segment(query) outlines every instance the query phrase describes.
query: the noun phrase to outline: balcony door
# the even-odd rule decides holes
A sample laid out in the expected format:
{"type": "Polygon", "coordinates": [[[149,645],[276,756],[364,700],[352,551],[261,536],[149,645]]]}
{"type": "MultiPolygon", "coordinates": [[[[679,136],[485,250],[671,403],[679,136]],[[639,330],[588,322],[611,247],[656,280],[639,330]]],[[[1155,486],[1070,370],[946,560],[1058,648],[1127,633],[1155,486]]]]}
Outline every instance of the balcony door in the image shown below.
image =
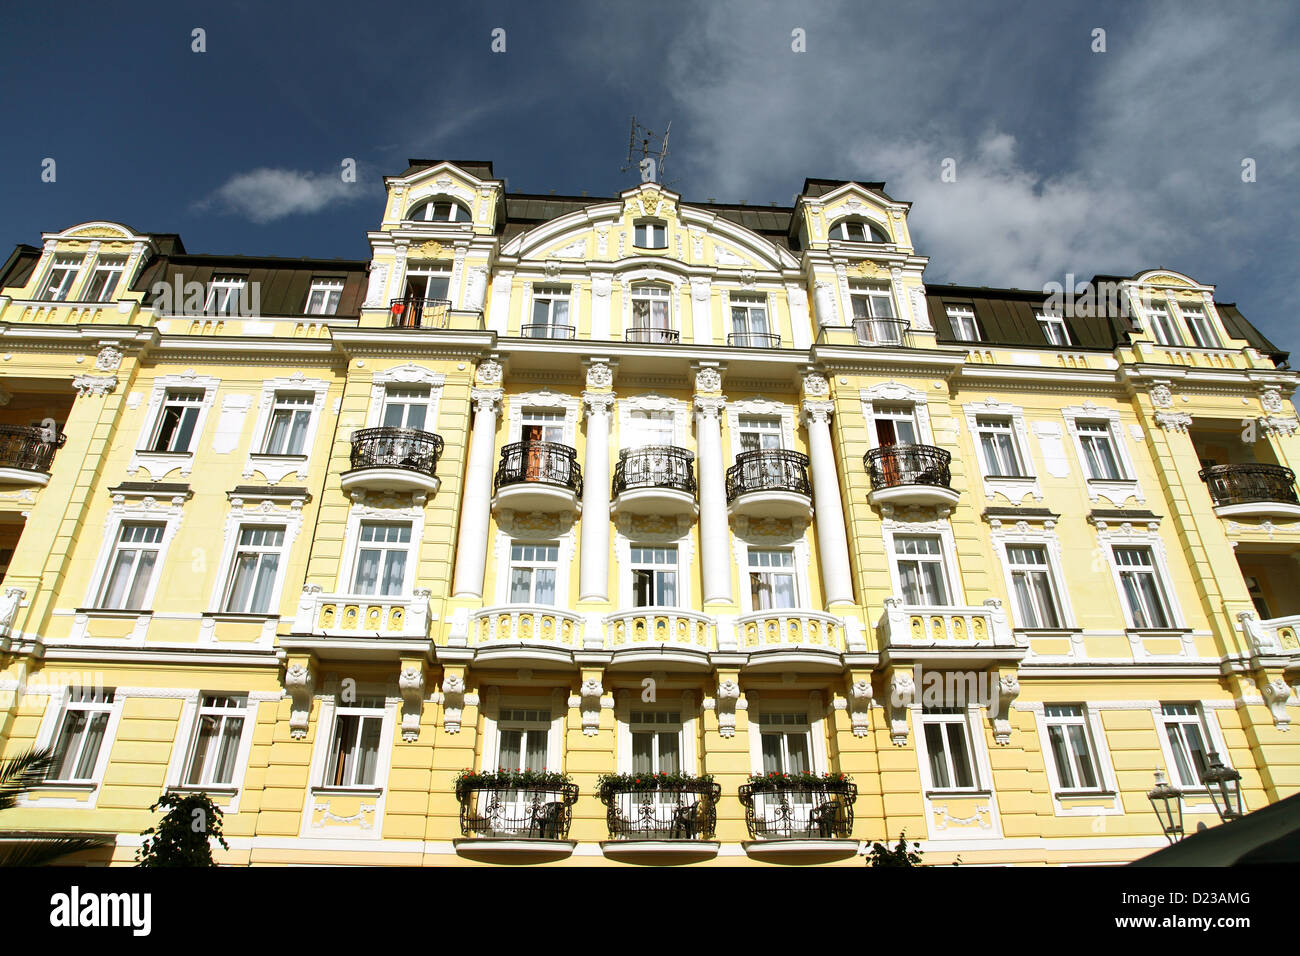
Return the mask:
{"type": "Polygon", "coordinates": [[[670,292],[668,288],[655,285],[634,287],[632,295],[632,317],[633,341],[658,344],[675,342],[672,326],[669,306],[670,302],[670,292]]]}
{"type": "Polygon", "coordinates": [[[533,443],[563,444],[565,439],[564,412],[533,409],[524,409],[522,417],[520,440],[529,443],[524,450],[524,476],[526,481],[537,481],[548,480],[547,460],[554,457],[544,448],[533,443]]]}
{"type": "MultiPolygon", "coordinates": [[[[484,770],[541,771],[548,769],[549,739],[551,716],[548,711],[537,709],[503,709],[498,717],[496,764],[484,770]]],[[[539,791],[517,790],[494,791],[480,791],[475,795],[478,800],[477,815],[489,821],[492,836],[538,837],[544,806],[558,798],[556,794],[539,791]]]]}
{"type": "MultiPolygon", "coordinates": [[[[892,448],[896,446],[910,446],[918,443],[918,432],[914,410],[911,406],[902,405],[898,406],[877,406],[872,410],[878,448],[892,448]]],[[[904,472],[904,463],[900,457],[901,449],[896,453],[882,457],[880,464],[886,486],[894,486],[901,482],[904,472]]]]}
{"type": "Polygon", "coordinates": [[[389,388],[385,393],[381,422],[384,427],[426,430],[430,393],[428,389],[389,388]]]}
{"type": "MultiPolygon", "coordinates": [[[[759,712],[758,719],[763,774],[794,775],[812,772],[811,741],[811,727],[807,713],[759,712]]],[[[755,795],[756,815],[770,838],[802,838],[812,835],[812,816],[815,798],[814,791],[793,788],[755,795]]]]}
{"type": "Polygon", "coordinates": [[[732,341],[735,345],[755,347],[767,347],[774,344],[767,312],[766,298],[762,296],[743,297],[739,296],[731,296],[732,341]]]}

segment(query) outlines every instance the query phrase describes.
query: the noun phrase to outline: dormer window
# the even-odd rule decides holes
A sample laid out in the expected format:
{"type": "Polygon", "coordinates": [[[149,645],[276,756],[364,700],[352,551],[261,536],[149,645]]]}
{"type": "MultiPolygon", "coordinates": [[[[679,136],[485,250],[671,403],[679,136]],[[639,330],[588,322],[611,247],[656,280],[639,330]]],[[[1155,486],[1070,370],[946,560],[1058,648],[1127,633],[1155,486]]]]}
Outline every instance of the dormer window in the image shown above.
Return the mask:
{"type": "Polygon", "coordinates": [[[1203,348],[1219,348],[1220,344],[1218,337],[1204,309],[1198,306],[1179,303],[1178,308],[1196,345],[1203,348]]]}
{"type": "Polygon", "coordinates": [[[634,225],[634,245],[639,248],[656,249],[662,249],[667,248],[666,222],[659,220],[647,220],[637,221],[634,225]]]}
{"type": "Polygon", "coordinates": [[[311,315],[332,315],[336,313],[344,286],[344,281],[340,279],[313,279],[311,285],[305,311],[311,315]]]}
{"type": "Polygon", "coordinates": [[[881,227],[865,220],[847,219],[836,223],[831,227],[830,234],[831,238],[836,240],[856,242],[891,243],[891,240],[881,227]]]}
{"type": "Polygon", "coordinates": [[[72,287],[81,271],[82,257],[70,255],[56,257],[41,298],[46,301],[65,301],[69,299],[72,287]]]}
{"type": "Polygon", "coordinates": [[[405,217],[405,221],[448,222],[470,222],[472,217],[467,207],[460,203],[447,199],[436,199],[422,202],[413,207],[405,217]]]}
{"type": "Polygon", "coordinates": [[[983,340],[974,312],[970,307],[950,306],[945,310],[955,338],[962,341],[975,342],[983,340]]]}
{"type": "Polygon", "coordinates": [[[106,257],[99,258],[92,272],[90,281],[82,297],[85,302],[110,302],[125,269],[126,261],[124,257],[106,257]]]}

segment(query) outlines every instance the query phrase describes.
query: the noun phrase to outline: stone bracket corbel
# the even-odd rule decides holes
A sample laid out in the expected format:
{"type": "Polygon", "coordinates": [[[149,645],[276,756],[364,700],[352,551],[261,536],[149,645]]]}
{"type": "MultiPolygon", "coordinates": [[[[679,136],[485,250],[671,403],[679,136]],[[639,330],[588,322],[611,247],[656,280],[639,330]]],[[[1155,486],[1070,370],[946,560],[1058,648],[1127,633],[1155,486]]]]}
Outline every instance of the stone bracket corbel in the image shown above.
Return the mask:
{"type": "Polygon", "coordinates": [[[288,665],[285,676],[285,688],[291,699],[290,730],[292,739],[304,739],[307,735],[315,681],[315,676],[307,662],[296,662],[288,665]]]}
{"type": "Polygon", "coordinates": [[[716,705],[720,736],[724,738],[735,737],[736,719],[735,713],[740,699],[740,688],[738,682],[732,679],[724,679],[719,682],[716,695],[716,705]]]}
{"type": "Polygon", "coordinates": [[[1287,709],[1291,696],[1291,688],[1283,678],[1279,677],[1269,681],[1260,683],[1261,694],[1272,715],[1275,727],[1281,731],[1288,731],[1290,724],[1290,719],[1287,709]]]}
{"type": "Polygon", "coordinates": [[[425,679],[424,668],[417,664],[409,664],[401,670],[398,681],[400,693],[403,700],[401,729],[403,741],[412,742],[418,739],[425,689],[425,679]]]}
{"type": "Polygon", "coordinates": [[[852,730],[854,737],[866,737],[870,729],[870,714],[873,698],[873,689],[870,679],[863,678],[854,681],[850,686],[849,693],[849,710],[852,730]]]}
{"type": "Polygon", "coordinates": [[[613,698],[605,698],[602,684],[597,678],[589,677],[580,685],[580,692],[576,700],[571,699],[570,706],[580,706],[582,729],[585,736],[596,736],[599,730],[601,708],[613,707],[613,698]]]}
{"type": "Polygon", "coordinates": [[[457,734],[461,729],[461,721],[465,699],[465,693],[466,687],[464,677],[458,674],[446,674],[441,685],[443,714],[443,726],[445,731],[450,734],[457,734]]]}
{"type": "Polygon", "coordinates": [[[995,743],[1004,746],[1009,743],[1012,730],[1009,718],[1009,712],[1012,704],[1021,692],[1017,673],[1009,672],[1000,675],[994,688],[993,698],[988,703],[989,718],[993,726],[995,743]]]}
{"type": "Polygon", "coordinates": [[[890,679],[890,698],[888,703],[891,735],[891,742],[897,746],[906,746],[908,739],[908,711],[914,701],[916,692],[915,682],[911,673],[906,671],[894,672],[890,679]]]}

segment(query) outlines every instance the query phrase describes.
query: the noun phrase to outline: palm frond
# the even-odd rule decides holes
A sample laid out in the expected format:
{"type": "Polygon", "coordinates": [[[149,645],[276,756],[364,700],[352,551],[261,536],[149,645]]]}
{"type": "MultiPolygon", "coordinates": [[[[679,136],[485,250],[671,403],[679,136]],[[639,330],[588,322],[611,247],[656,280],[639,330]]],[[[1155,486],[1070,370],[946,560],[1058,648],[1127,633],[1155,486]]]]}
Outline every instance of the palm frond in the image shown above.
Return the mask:
{"type": "Polygon", "coordinates": [[[52,770],[54,762],[54,752],[49,749],[32,749],[6,760],[0,762],[0,810],[10,809],[16,805],[18,797],[25,792],[41,784],[52,770]]]}
{"type": "Polygon", "coordinates": [[[38,838],[7,844],[0,843],[0,868],[45,866],[71,854],[113,845],[115,841],[111,835],[99,837],[64,837],[38,838]]]}

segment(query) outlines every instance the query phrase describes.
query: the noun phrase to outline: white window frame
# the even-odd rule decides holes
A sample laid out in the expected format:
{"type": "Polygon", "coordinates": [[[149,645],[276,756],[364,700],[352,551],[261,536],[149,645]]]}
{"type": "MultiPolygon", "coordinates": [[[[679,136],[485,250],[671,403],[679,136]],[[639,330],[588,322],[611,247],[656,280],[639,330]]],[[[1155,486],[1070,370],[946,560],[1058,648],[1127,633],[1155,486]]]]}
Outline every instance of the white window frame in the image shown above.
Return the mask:
{"type": "Polygon", "coordinates": [[[1055,348],[1069,348],[1074,346],[1067,322],[1063,316],[1045,312],[1035,312],[1035,318],[1041,329],[1049,346],[1055,348]]]}
{"type": "Polygon", "coordinates": [[[885,283],[850,282],[849,287],[849,317],[857,335],[856,323],[864,322],[872,326],[874,336],[880,328],[876,323],[885,322],[883,328],[889,336],[878,336],[876,341],[866,344],[879,345],[901,345],[906,324],[900,315],[891,284],[885,283]],[[856,304],[860,300],[866,304],[866,314],[862,316],[857,315],[856,304]],[[882,301],[887,303],[887,310],[881,313],[877,307],[882,301]],[[895,321],[903,324],[894,325],[895,321]]]}
{"type": "Polygon", "coordinates": [[[668,248],[667,221],[654,217],[640,217],[633,221],[632,235],[633,247],[638,249],[663,250],[668,248]],[[644,234],[645,242],[639,241],[640,236],[644,234]],[[655,244],[654,239],[661,239],[661,244],[655,244]]]}
{"type": "Polygon", "coordinates": [[[945,607],[966,607],[965,593],[956,558],[955,537],[951,526],[947,520],[939,520],[931,522],[908,522],[886,519],[882,529],[892,588],[892,594],[902,599],[903,593],[896,555],[895,536],[937,536],[940,540],[942,561],[946,575],[946,584],[949,590],[950,604],[945,607]]]}
{"type": "Polygon", "coordinates": [[[948,305],[945,309],[954,338],[959,341],[967,343],[977,343],[985,341],[979,322],[972,307],[948,305]],[[968,337],[964,334],[967,324],[972,335],[968,337]]]}
{"type": "Polygon", "coordinates": [[[250,737],[250,703],[245,693],[201,693],[192,718],[186,725],[191,728],[182,762],[180,786],[186,789],[210,791],[233,791],[238,789],[235,782],[242,776],[240,762],[246,739],[250,737]],[[200,778],[197,782],[189,782],[204,716],[219,719],[219,729],[213,740],[220,740],[227,720],[237,719],[241,721],[238,740],[235,745],[230,781],[223,782],[212,780],[213,765],[220,747],[210,749],[205,758],[200,778]]]}
{"type": "Polygon", "coordinates": [[[333,745],[339,701],[337,684],[315,695],[321,706],[315,722],[315,738],[309,775],[309,794],[304,806],[300,837],[363,840],[378,840],[382,834],[397,714],[402,701],[389,688],[379,685],[358,682],[355,699],[379,698],[383,700],[383,715],[374,786],[354,788],[339,788],[324,784],[333,745]],[[373,803],[363,802],[358,822],[351,825],[326,826],[315,822],[317,812],[329,813],[329,802],[331,797],[347,797],[354,795],[373,799],[373,803]]]}
{"type": "Polygon", "coordinates": [[[1174,310],[1166,300],[1153,301],[1147,306],[1143,306],[1141,312],[1147,327],[1147,332],[1158,345],[1174,348],[1186,347],[1174,310]]]}
{"type": "Polygon", "coordinates": [[[810,564],[810,552],[805,529],[800,530],[796,524],[796,536],[768,536],[751,532],[743,539],[740,534],[733,534],[733,551],[739,574],[740,605],[744,614],[772,614],[793,613],[811,608],[811,588],[808,575],[810,564]],[[753,606],[749,577],[749,553],[751,549],[760,551],[793,549],[796,598],[797,603],[793,609],[773,609],[763,611],[753,606]]]}
{"type": "Polygon", "coordinates": [[[803,567],[793,544],[785,546],[762,546],[748,543],[745,548],[746,564],[740,567],[741,586],[747,596],[747,601],[752,613],[770,612],[776,614],[808,607],[808,588],[805,575],[801,571],[803,567]],[[771,608],[763,609],[754,607],[752,578],[756,574],[761,575],[786,574],[792,578],[793,604],[790,608],[771,608]],[[772,552],[789,553],[790,559],[787,572],[784,566],[766,570],[752,564],[755,552],[772,552]]]}
{"type": "Polygon", "coordinates": [[[1114,548],[1150,548],[1158,584],[1167,603],[1170,620],[1169,630],[1187,630],[1187,623],[1169,570],[1165,545],[1157,530],[1149,525],[1145,532],[1132,527],[1113,529],[1108,525],[1104,528],[1098,527],[1098,539],[1103,553],[1110,568],[1115,592],[1129,630],[1143,631],[1152,629],[1138,627],[1135,623],[1126,599],[1121,576],[1121,569],[1114,556],[1114,548]]]}
{"type": "Polygon", "coordinates": [[[473,223],[473,214],[466,203],[454,197],[448,195],[437,194],[414,200],[401,219],[402,222],[444,223],[448,224],[473,223]],[[437,205],[450,205],[451,217],[446,219],[432,217],[437,205]],[[427,206],[427,211],[424,216],[417,218],[412,218],[412,213],[423,206],[427,206]]]}
{"type": "Polygon", "coordinates": [[[203,310],[204,315],[228,316],[244,314],[240,311],[240,303],[248,286],[250,276],[231,274],[214,274],[207,284],[203,310]]]}
{"type": "Polygon", "coordinates": [[[506,397],[508,421],[508,443],[515,443],[521,440],[524,412],[529,411],[559,411],[563,413],[564,444],[570,447],[576,447],[575,438],[579,408],[581,400],[575,396],[563,395],[548,391],[523,393],[506,397]]]}
{"type": "Polygon", "coordinates": [[[1174,300],[1174,304],[1191,340],[1197,348],[1214,349],[1223,349],[1223,339],[1208,311],[1203,304],[1174,300]],[[1206,337],[1208,342],[1200,341],[1206,337]]]}
{"type": "Polygon", "coordinates": [[[403,271],[397,287],[399,293],[397,298],[408,298],[408,283],[412,276],[425,276],[425,289],[422,301],[452,301],[454,282],[456,277],[454,265],[442,260],[407,260],[403,266],[403,271]],[[430,278],[447,279],[446,297],[429,295],[428,287],[430,278]]]}
{"type": "MultiPolygon", "coordinates": [[[[1231,767],[1230,755],[1225,742],[1214,710],[1200,701],[1172,700],[1161,700],[1152,708],[1152,712],[1169,782],[1184,791],[1199,794],[1208,794],[1208,789],[1197,780],[1193,784],[1181,781],[1176,762],[1166,729],[1167,717],[1164,713],[1165,706],[1191,706],[1196,710],[1208,750],[1217,753],[1225,766],[1231,767]]],[[[1201,807],[1185,806],[1185,812],[1214,812],[1212,802],[1201,807]]]]}
{"type": "MultiPolygon", "coordinates": [[[[631,331],[664,332],[680,334],[674,300],[675,289],[658,281],[643,281],[630,286],[626,330],[631,331]],[[647,316],[648,324],[637,325],[636,302],[646,302],[650,304],[647,316]],[[654,305],[661,302],[664,309],[664,325],[655,325],[654,305]]],[[[655,337],[647,335],[647,340],[655,337]]]]}
{"type": "MultiPolygon", "coordinates": [[[[1108,558],[1116,575],[1120,599],[1129,627],[1138,630],[1160,630],[1176,627],[1176,621],[1169,590],[1169,582],[1156,556],[1155,550],[1148,544],[1120,544],[1112,542],[1108,547],[1108,558]],[[1148,574],[1154,581],[1158,595],[1164,605],[1159,609],[1168,622],[1165,626],[1138,623],[1136,614],[1123,583],[1125,575],[1132,575],[1136,573],[1148,574]],[[1150,565],[1121,564],[1116,553],[1117,548],[1127,551],[1143,552],[1150,557],[1150,565]]],[[[1150,616],[1151,609],[1146,607],[1144,598],[1143,615],[1150,616]]]]}
{"type": "Polygon", "coordinates": [[[510,594],[510,569],[512,565],[512,544],[541,544],[549,542],[558,543],[559,553],[556,586],[557,603],[552,608],[556,611],[570,611],[572,574],[574,570],[576,548],[574,527],[570,526],[564,533],[532,535],[526,532],[513,534],[498,528],[494,556],[494,567],[487,572],[496,578],[494,606],[505,606],[509,604],[510,594]]]}
{"type": "Polygon", "coordinates": [[[446,375],[414,364],[406,364],[374,373],[372,377],[371,398],[367,414],[366,427],[376,427],[381,424],[389,387],[398,388],[408,387],[413,388],[428,387],[430,393],[428,414],[426,418],[427,431],[436,432],[442,392],[446,375]]]}
{"type": "Polygon", "coordinates": [[[355,575],[357,562],[362,545],[360,538],[362,523],[411,524],[411,533],[406,564],[404,588],[401,594],[388,596],[373,595],[368,597],[396,603],[412,596],[415,578],[424,533],[425,515],[423,506],[413,506],[405,508],[384,508],[355,505],[349,515],[343,550],[343,559],[339,565],[337,593],[351,596],[351,588],[355,575]]]}
{"type": "Polygon", "coordinates": [[[761,398],[728,402],[726,409],[727,422],[731,448],[732,462],[743,450],[740,441],[740,418],[779,418],[781,423],[781,448],[786,449],[795,449],[795,416],[793,406],[761,398]]]}
{"type": "Polygon", "coordinates": [[[1005,528],[999,519],[991,531],[991,540],[998,563],[1002,570],[1010,608],[1013,612],[1013,620],[1021,627],[1012,570],[1007,551],[1007,547],[1026,546],[1043,547],[1047,557],[1047,570],[1056,597],[1058,614],[1061,619],[1060,627],[1052,630],[1071,630],[1076,628],[1076,617],[1064,573],[1064,561],[1060,540],[1051,526],[1035,530],[1026,522],[1011,529],[1005,528]]]}
{"type": "Polygon", "coordinates": [[[990,400],[986,402],[965,404],[963,409],[974,455],[980,474],[986,500],[993,500],[999,493],[1013,504],[1018,504],[1031,494],[1036,501],[1044,500],[1037,465],[1033,456],[1023,409],[1013,404],[990,400]],[[980,418],[1002,418],[1009,422],[1016,454],[1023,474],[1017,477],[998,476],[990,474],[982,442],[982,428],[978,423],[980,418]]]}
{"type": "Polygon", "coordinates": [[[285,547],[289,537],[289,529],[283,525],[266,522],[239,523],[235,530],[235,539],[230,561],[226,566],[225,581],[217,613],[225,615],[245,615],[270,616],[277,613],[280,588],[287,567],[288,557],[285,547]],[[229,604],[232,599],[239,559],[243,554],[254,554],[258,556],[256,576],[260,576],[260,571],[264,558],[273,555],[277,558],[266,610],[259,611],[242,609],[230,609],[229,604]],[[280,531],[280,541],[277,545],[254,544],[246,545],[241,542],[246,531],[272,533],[280,531]]]}
{"type": "Polygon", "coordinates": [[[386,700],[380,695],[369,695],[358,693],[355,704],[336,701],[333,713],[322,737],[326,738],[325,759],[316,787],[322,791],[375,791],[385,789],[386,779],[380,776],[382,769],[384,752],[392,750],[392,727],[387,719],[388,709],[386,700]],[[371,782],[359,782],[354,779],[341,783],[335,783],[328,779],[331,769],[338,769],[334,762],[340,738],[339,720],[348,717],[358,717],[357,738],[358,742],[366,720],[378,720],[380,725],[379,736],[375,757],[374,778],[371,782]]]}
{"type": "Polygon", "coordinates": [[[1102,770],[1098,747],[1086,704],[1072,703],[1044,702],[1041,731],[1044,742],[1044,761],[1051,771],[1050,778],[1054,794],[1101,794],[1107,791],[1107,782],[1102,770]],[[1060,773],[1051,741],[1051,731],[1052,727],[1060,727],[1068,732],[1063,733],[1071,774],[1076,778],[1073,786],[1066,787],[1060,777],[1060,773]],[[1068,733],[1069,727],[1077,727],[1081,730],[1095,786],[1082,785],[1078,754],[1068,733]],[[1055,708],[1078,710],[1076,714],[1048,714],[1046,710],[1055,708]]]}
{"type": "Polygon", "coordinates": [[[1118,410],[1089,404],[1062,408],[1061,412],[1072,440],[1080,470],[1090,501],[1095,502],[1104,496],[1119,508],[1131,497],[1142,503],[1145,498],[1129,448],[1121,414],[1118,410]],[[1112,447],[1122,476],[1117,479],[1091,478],[1088,471],[1087,460],[1079,432],[1079,421],[1092,422],[1108,422],[1112,447]]]}
{"type": "Polygon", "coordinates": [[[1102,707],[1078,700],[1072,701],[1035,703],[1026,706],[1033,710],[1044,766],[1053,800],[1055,815],[1060,817],[1122,815],[1124,809],[1111,756],[1109,743],[1101,717],[1102,707]],[[1098,788],[1087,790],[1066,789],[1059,778],[1051,748],[1046,707],[1053,705],[1080,706],[1096,766],[1095,770],[1098,778],[1098,788]],[[1086,803],[1067,806],[1064,801],[1071,801],[1082,798],[1086,803]]]}
{"type": "Polygon", "coordinates": [[[218,574],[209,601],[212,615],[222,616],[228,613],[224,610],[227,591],[232,578],[241,528],[263,526],[284,527],[284,539],[280,551],[282,557],[271,597],[270,609],[263,617],[278,617],[291,561],[292,551],[303,524],[302,501],[293,501],[288,508],[267,508],[257,507],[258,502],[235,499],[226,518],[223,537],[224,542],[218,574]]]}
{"type": "Polygon", "coordinates": [[[920,764],[924,791],[928,795],[972,795],[990,792],[992,778],[985,762],[980,759],[978,742],[984,739],[977,705],[969,702],[962,704],[949,704],[944,706],[957,710],[956,713],[927,713],[922,705],[916,712],[914,721],[917,753],[920,764]],[[929,745],[926,732],[927,726],[957,724],[963,728],[972,783],[969,787],[953,785],[955,774],[951,755],[948,751],[949,739],[946,729],[942,734],[950,785],[941,788],[931,775],[929,745]]]}
{"type": "Polygon", "coordinates": [[[330,383],[321,379],[309,379],[299,376],[268,379],[263,381],[257,416],[252,434],[254,439],[241,477],[251,479],[255,472],[259,472],[272,484],[277,484],[290,474],[304,480],[310,477],[310,464],[320,425],[324,417],[324,409],[330,383]],[[273,418],[279,395],[288,393],[311,394],[310,415],[301,455],[281,455],[268,453],[264,450],[270,437],[273,418]]]}
{"type": "Polygon", "coordinates": [[[574,310],[574,298],[571,286],[563,284],[537,284],[532,287],[528,311],[523,317],[520,332],[521,337],[530,338],[577,338],[577,332],[574,310]],[[547,302],[547,317],[545,323],[538,323],[535,318],[536,306],[542,302],[547,302]],[[564,302],[566,306],[564,321],[559,323],[556,318],[556,302],[564,302]],[[559,326],[567,326],[573,331],[566,336],[558,336],[552,333],[559,326]],[[537,328],[545,329],[544,333],[536,332],[537,328]]]}
{"type": "Polygon", "coordinates": [[[81,302],[106,303],[112,302],[124,276],[129,262],[129,257],[124,255],[99,255],[90,270],[89,277],[81,294],[81,302]],[[108,279],[99,297],[90,298],[90,291],[101,273],[116,273],[116,277],[108,279]]]}
{"type": "MultiPolygon", "coordinates": [[[[68,787],[99,790],[115,741],[125,697],[120,689],[107,687],[84,687],[64,686],[52,695],[47,706],[47,716],[55,716],[48,728],[42,727],[38,748],[56,750],[68,714],[73,710],[108,714],[103,736],[89,777],[48,779],[36,789],[68,787]],[[111,692],[111,700],[101,700],[111,692]],[[86,700],[88,694],[92,699],[86,700]]],[[[31,801],[38,804],[46,801],[31,801]]]]}
{"type": "Polygon", "coordinates": [[[536,697],[532,698],[499,695],[494,687],[487,691],[488,703],[483,709],[484,730],[480,761],[480,769],[484,772],[496,772],[500,758],[500,716],[504,711],[531,710],[549,711],[552,716],[547,729],[547,756],[546,767],[548,771],[562,772],[563,762],[563,740],[565,707],[562,692],[553,693],[549,698],[536,697]]]}
{"type": "Polygon", "coordinates": [[[54,302],[73,302],[72,296],[85,267],[85,256],[77,253],[57,253],[53,256],[39,293],[39,301],[54,302]],[[57,284],[54,283],[55,272],[63,272],[65,276],[64,281],[57,284]],[[59,297],[52,297],[51,293],[57,289],[60,293],[59,297]]]}
{"type": "Polygon", "coordinates": [[[514,539],[511,544],[508,553],[508,561],[504,569],[507,590],[505,603],[554,608],[561,610],[568,609],[567,592],[560,592],[561,570],[561,560],[563,556],[563,549],[559,540],[526,540],[514,539]],[[531,599],[536,596],[536,572],[540,569],[549,569],[554,571],[555,599],[553,603],[548,605],[540,604],[531,599]],[[533,573],[530,580],[530,600],[525,602],[516,602],[511,599],[513,572],[516,568],[529,570],[533,573]],[[522,555],[517,561],[514,555],[515,548],[554,548],[556,555],[554,560],[536,560],[530,563],[522,555]]]}
{"type": "Polygon", "coordinates": [[[631,517],[627,516],[617,527],[614,542],[615,563],[618,570],[619,607],[625,609],[633,608],[633,577],[630,567],[631,548],[636,547],[671,547],[677,550],[677,580],[678,600],[677,609],[688,610],[695,608],[692,579],[693,560],[695,543],[688,526],[684,535],[679,538],[671,537],[678,532],[674,530],[660,536],[652,535],[628,534],[633,531],[631,517]]]}
{"type": "MultiPolygon", "coordinates": [[[[1005,571],[1008,580],[1010,601],[1015,617],[1020,627],[1042,630],[1057,630],[1067,628],[1069,620],[1061,593],[1058,570],[1055,565],[1054,555],[1045,543],[1021,540],[1004,541],[1005,571]],[[1020,591],[1014,586],[1017,573],[1024,574],[1041,574],[1045,577],[1052,605],[1051,610],[1058,620],[1057,624],[1036,623],[1031,626],[1018,597],[1020,591]],[[1041,565],[1036,563],[1018,564],[1013,561],[1011,553],[1014,549],[1041,551],[1044,561],[1041,565]]],[[[1041,609],[1031,608],[1035,615],[1041,615],[1041,609]]]]}
{"type": "Polygon", "coordinates": [[[615,709],[617,740],[617,765],[619,773],[633,773],[633,712],[652,711],[676,712],[680,714],[679,744],[680,764],[683,773],[694,774],[698,771],[697,741],[698,729],[698,705],[693,691],[684,691],[679,702],[665,697],[654,703],[643,703],[638,695],[625,691],[616,694],[615,709]]]}
{"type": "Polygon", "coordinates": [[[195,453],[202,443],[207,419],[214,405],[221,379],[213,377],[182,374],[160,376],[154,380],[149,400],[127,472],[132,475],[140,468],[146,469],[154,480],[159,480],[178,467],[182,476],[191,474],[195,458],[195,453]],[[172,390],[202,390],[203,395],[195,425],[190,449],[186,452],[155,452],[149,448],[161,425],[161,416],[167,393],[172,390]]]}
{"type": "Polygon", "coordinates": [[[866,420],[870,448],[880,448],[880,442],[875,423],[877,406],[883,409],[892,407],[911,406],[915,421],[918,443],[935,446],[928,406],[928,399],[924,392],[898,383],[890,382],[859,390],[863,415],[866,420]]]}
{"type": "Polygon", "coordinates": [[[828,230],[828,236],[830,240],[842,242],[885,244],[892,244],[893,240],[889,238],[890,232],[887,226],[867,217],[850,215],[841,218],[832,223],[828,230]],[[847,235],[849,225],[860,225],[864,238],[853,238],[847,235]],[[872,234],[873,229],[880,232],[885,238],[878,238],[872,234]]]}
{"type": "Polygon", "coordinates": [[[332,316],[336,315],[346,283],[344,279],[332,278],[313,278],[310,285],[306,302],[304,306],[304,315],[332,316]],[[313,299],[319,292],[323,297],[320,307],[313,309],[312,305],[313,299]]]}
{"type": "MultiPolygon", "coordinates": [[[[745,337],[745,344],[755,345],[752,336],[775,337],[778,347],[782,337],[776,325],[768,295],[762,293],[731,291],[728,295],[726,322],[729,337],[741,335],[745,337]],[[739,334],[734,327],[734,310],[741,310],[745,311],[744,332],[739,334]],[[754,329],[754,312],[761,312],[763,330],[754,329]]],[[[760,340],[756,347],[770,347],[767,343],[760,340]]]]}
{"type": "Polygon", "coordinates": [[[117,525],[103,577],[96,589],[92,606],[95,610],[139,613],[152,611],[150,596],[155,593],[162,571],[162,548],[166,533],[166,522],[159,520],[123,521],[117,525]],[[112,573],[117,564],[117,556],[122,549],[136,554],[129,573],[126,596],[127,600],[139,581],[140,571],[140,554],[151,550],[155,556],[139,607],[109,607],[105,603],[112,573]],[[157,530],[157,540],[122,542],[121,535],[128,528],[145,528],[157,530]]]}
{"type": "Polygon", "coordinates": [[[681,554],[676,543],[630,541],[628,551],[629,555],[626,565],[632,599],[628,606],[650,609],[663,607],[679,609],[684,609],[682,590],[683,579],[681,554]],[[659,597],[659,575],[672,573],[675,604],[660,604],[656,600],[646,605],[635,605],[636,595],[636,571],[649,571],[652,577],[654,596],[659,597]],[[671,560],[663,562],[635,558],[634,551],[661,551],[671,551],[671,560]]]}
{"type": "MultiPolygon", "coordinates": [[[[764,774],[761,734],[762,714],[807,714],[807,723],[802,725],[808,738],[809,746],[810,770],[813,774],[827,774],[829,766],[825,727],[825,717],[820,694],[812,692],[805,702],[792,699],[773,697],[769,700],[765,693],[748,692],[746,696],[750,729],[749,738],[752,773],[764,774]]],[[[782,725],[790,728],[799,725],[782,725]]]]}
{"type": "Polygon", "coordinates": [[[279,701],[280,695],[269,696],[267,692],[186,689],[179,727],[188,729],[188,735],[176,738],[178,746],[173,747],[166,774],[166,789],[182,791],[203,791],[214,795],[225,813],[238,813],[240,795],[243,790],[257,719],[257,711],[260,704],[268,700],[279,701]],[[207,784],[191,786],[183,782],[188,771],[194,744],[199,730],[199,716],[203,701],[206,696],[243,697],[245,702],[242,710],[224,710],[225,714],[244,716],[242,735],[236,752],[234,774],[230,783],[225,785],[207,784]]]}
{"type": "Polygon", "coordinates": [[[104,534],[83,602],[83,607],[92,614],[104,610],[97,606],[98,599],[107,583],[107,575],[120,533],[120,526],[125,523],[152,523],[164,525],[163,537],[159,547],[154,574],[144,598],[144,608],[138,611],[107,612],[146,615],[150,614],[170,548],[181,523],[182,511],[179,502],[168,506],[156,503],[151,506],[144,501],[133,503],[119,503],[110,508],[104,522],[104,534]]]}

